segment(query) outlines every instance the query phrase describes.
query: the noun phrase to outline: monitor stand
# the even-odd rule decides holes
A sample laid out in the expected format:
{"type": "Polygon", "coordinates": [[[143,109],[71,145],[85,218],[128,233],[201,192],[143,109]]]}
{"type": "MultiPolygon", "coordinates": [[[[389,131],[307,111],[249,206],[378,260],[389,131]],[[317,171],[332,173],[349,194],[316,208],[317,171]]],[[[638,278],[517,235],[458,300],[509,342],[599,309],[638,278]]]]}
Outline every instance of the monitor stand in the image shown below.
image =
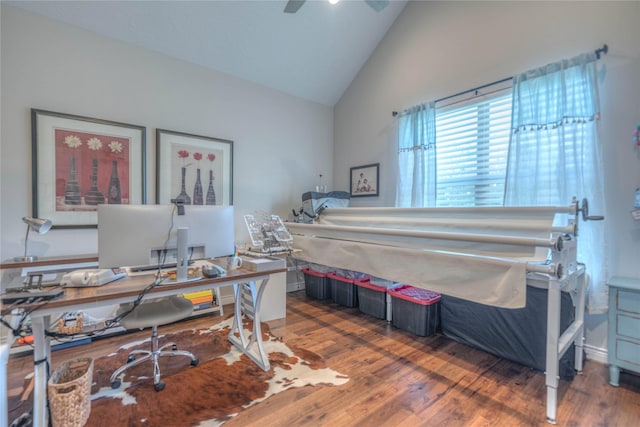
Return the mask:
{"type": "Polygon", "coordinates": [[[184,227],[180,227],[177,231],[177,255],[176,276],[176,280],[179,282],[186,281],[188,277],[188,228],[184,227]]]}

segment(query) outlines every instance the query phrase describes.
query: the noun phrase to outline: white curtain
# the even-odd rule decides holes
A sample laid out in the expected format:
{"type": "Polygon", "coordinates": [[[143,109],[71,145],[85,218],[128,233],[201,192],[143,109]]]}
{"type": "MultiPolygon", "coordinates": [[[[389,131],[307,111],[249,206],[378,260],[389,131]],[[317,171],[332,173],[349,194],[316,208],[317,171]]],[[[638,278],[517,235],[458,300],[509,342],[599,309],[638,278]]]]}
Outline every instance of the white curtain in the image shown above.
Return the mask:
{"type": "Polygon", "coordinates": [[[399,120],[398,157],[396,207],[416,207],[435,206],[436,191],[436,160],[435,137],[435,104],[431,102],[413,107],[401,115],[399,120]]]}
{"type": "MultiPolygon", "coordinates": [[[[600,114],[596,62],[597,56],[593,52],[525,72],[514,78],[512,120],[512,133],[510,141],[505,190],[504,206],[560,205],[567,204],[575,196],[580,200],[588,198],[590,214],[601,215],[604,211],[603,179],[597,125],[600,114]]],[[[587,308],[592,312],[604,312],[607,308],[606,268],[604,228],[602,222],[579,222],[578,233],[578,260],[584,263],[590,279],[587,308]]]]}

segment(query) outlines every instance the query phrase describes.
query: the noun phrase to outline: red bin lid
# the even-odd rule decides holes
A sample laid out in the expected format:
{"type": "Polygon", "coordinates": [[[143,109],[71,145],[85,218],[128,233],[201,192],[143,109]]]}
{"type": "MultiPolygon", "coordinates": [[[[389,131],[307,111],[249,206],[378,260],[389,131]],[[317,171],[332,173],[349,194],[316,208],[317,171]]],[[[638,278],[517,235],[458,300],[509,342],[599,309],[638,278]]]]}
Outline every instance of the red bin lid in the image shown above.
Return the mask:
{"type": "Polygon", "coordinates": [[[327,277],[331,279],[337,280],[343,282],[350,283],[354,283],[354,279],[347,278],[336,273],[335,273],[332,272],[327,274],[327,277]]]}
{"type": "Polygon", "coordinates": [[[370,289],[376,291],[382,292],[386,292],[387,288],[383,286],[381,286],[371,283],[369,278],[358,280],[354,281],[355,285],[370,289]]]}
{"type": "Polygon", "coordinates": [[[388,292],[392,296],[419,304],[424,305],[429,305],[440,301],[441,295],[438,293],[428,290],[407,285],[403,285],[393,289],[389,289],[388,292]]]}
{"type": "Polygon", "coordinates": [[[309,268],[305,268],[301,270],[304,274],[307,274],[318,277],[326,277],[327,275],[327,274],[319,272],[316,271],[309,268]]]}

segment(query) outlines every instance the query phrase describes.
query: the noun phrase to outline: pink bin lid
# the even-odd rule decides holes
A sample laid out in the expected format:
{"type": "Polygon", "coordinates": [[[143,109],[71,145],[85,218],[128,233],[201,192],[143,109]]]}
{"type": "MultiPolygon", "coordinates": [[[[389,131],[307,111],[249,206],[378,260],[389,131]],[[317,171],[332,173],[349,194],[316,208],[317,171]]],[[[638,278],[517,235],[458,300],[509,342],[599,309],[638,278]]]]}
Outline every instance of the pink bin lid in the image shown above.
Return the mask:
{"type": "Polygon", "coordinates": [[[403,285],[393,289],[389,289],[388,292],[392,296],[422,305],[430,305],[440,301],[441,296],[440,294],[429,290],[418,288],[408,285],[403,285]]]}

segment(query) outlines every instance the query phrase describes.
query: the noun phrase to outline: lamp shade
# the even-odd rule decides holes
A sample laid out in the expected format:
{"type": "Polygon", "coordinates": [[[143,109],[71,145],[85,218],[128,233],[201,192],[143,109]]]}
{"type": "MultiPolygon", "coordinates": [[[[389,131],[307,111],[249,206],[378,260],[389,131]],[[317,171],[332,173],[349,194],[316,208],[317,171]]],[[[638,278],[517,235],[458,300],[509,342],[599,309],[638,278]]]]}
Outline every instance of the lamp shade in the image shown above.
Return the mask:
{"type": "Polygon", "coordinates": [[[23,217],[22,220],[27,226],[25,237],[25,249],[24,256],[20,257],[15,257],[13,261],[20,262],[31,262],[35,261],[38,257],[28,255],[28,245],[29,231],[32,230],[40,234],[44,234],[50,230],[52,226],[51,220],[38,218],[28,217],[23,217]]]}
{"type": "Polygon", "coordinates": [[[44,234],[49,231],[52,226],[51,220],[38,218],[27,217],[23,217],[22,219],[24,223],[28,224],[32,230],[36,231],[40,234],[44,234]]]}

